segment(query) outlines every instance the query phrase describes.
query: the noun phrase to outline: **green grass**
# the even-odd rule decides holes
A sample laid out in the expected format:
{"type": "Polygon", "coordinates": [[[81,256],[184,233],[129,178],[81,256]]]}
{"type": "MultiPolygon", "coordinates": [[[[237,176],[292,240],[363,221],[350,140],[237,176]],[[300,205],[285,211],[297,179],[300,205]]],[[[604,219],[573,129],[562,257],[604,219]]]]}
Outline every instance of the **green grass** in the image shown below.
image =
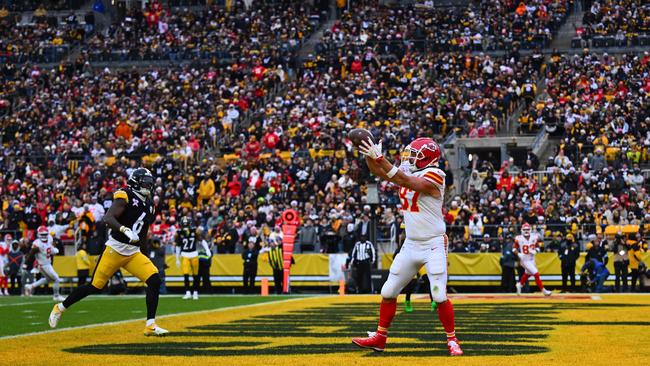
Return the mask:
{"type": "MultiPolygon", "coordinates": [[[[65,328],[116,321],[146,319],[146,310],[144,294],[134,296],[91,296],[78,303],[67,312],[59,324],[59,328],[65,328]]],[[[17,297],[0,297],[0,337],[49,330],[47,319],[54,303],[50,296],[37,296],[29,298],[17,297]]],[[[197,301],[181,299],[181,295],[167,295],[160,298],[157,315],[163,315],[215,309],[234,306],[247,305],[287,299],[292,296],[270,296],[266,297],[256,296],[203,296],[197,301]]]]}

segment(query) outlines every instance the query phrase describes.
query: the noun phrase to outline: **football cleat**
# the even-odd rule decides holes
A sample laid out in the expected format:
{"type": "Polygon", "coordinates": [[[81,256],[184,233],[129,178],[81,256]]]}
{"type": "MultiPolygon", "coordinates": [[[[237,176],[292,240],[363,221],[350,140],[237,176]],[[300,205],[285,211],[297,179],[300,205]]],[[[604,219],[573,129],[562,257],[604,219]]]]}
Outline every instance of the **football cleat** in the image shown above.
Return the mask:
{"type": "Polygon", "coordinates": [[[517,295],[521,295],[522,286],[518,281],[516,284],[516,291],[517,295]]]}
{"type": "Polygon", "coordinates": [[[192,298],[192,295],[188,290],[182,298],[183,300],[187,300],[192,298]]]}
{"type": "Polygon", "coordinates": [[[451,356],[459,356],[463,355],[463,352],[459,344],[457,339],[450,339],[452,340],[448,340],[448,349],[451,356]]]}
{"type": "Polygon", "coordinates": [[[196,291],[194,291],[192,297],[193,300],[197,300],[199,299],[198,292],[196,291]]]}
{"type": "Polygon", "coordinates": [[[33,291],[32,286],[31,284],[26,284],[24,287],[24,295],[27,296],[31,296],[33,291]]]}
{"type": "Polygon", "coordinates": [[[63,313],[64,312],[60,310],[59,305],[58,303],[54,305],[52,310],[49,316],[48,322],[51,328],[56,328],[60,319],[61,319],[63,313]]]}
{"type": "Polygon", "coordinates": [[[148,326],[145,326],[144,333],[145,336],[164,336],[170,332],[160,327],[159,327],[154,323],[148,326]]]}
{"type": "Polygon", "coordinates": [[[374,332],[368,332],[368,338],[353,338],[351,342],[362,348],[366,348],[371,349],[377,352],[381,352],[384,351],[387,338],[388,336],[374,332]]]}
{"type": "Polygon", "coordinates": [[[542,290],[542,291],[545,297],[546,296],[550,296],[552,295],[552,291],[545,289],[542,290]]]}
{"type": "Polygon", "coordinates": [[[410,300],[406,300],[405,303],[405,312],[408,313],[412,313],[413,311],[413,306],[411,301],[410,300]]]}

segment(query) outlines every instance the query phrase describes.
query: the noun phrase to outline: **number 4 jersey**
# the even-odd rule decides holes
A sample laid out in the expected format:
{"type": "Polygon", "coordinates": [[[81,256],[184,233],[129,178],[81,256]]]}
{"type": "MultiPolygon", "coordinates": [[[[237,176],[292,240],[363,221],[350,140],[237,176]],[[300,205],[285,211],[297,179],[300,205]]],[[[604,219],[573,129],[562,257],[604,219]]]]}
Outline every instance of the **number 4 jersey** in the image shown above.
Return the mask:
{"type": "Polygon", "coordinates": [[[406,236],[407,238],[418,241],[425,241],[446,234],[446,228],[442,208],[444,200],[445,180],[445,174],[442,170],[435,168],[428,168],[413,173],[411,175],[423,178],[432,183],[440,190],[441,197],[437,198],[417,192],[401,187],[399,192],[405,224],[406,236]]]}
{"type": "Polygon", "coordinates": [[[141,239],[135,243],[130,243],[129,239],[121,232],[113,230],[109,230],[109,238],[106,245],[112,248],[122,255],[132,255],[139,251],[139,247],[145,243],[150,225],[154,220],[154,209],[152,203],[148,198],[144,200],[137,195],[129,188],[125,188],[117,191],[113,194],[113,199],[124,199],[127,203],[125,209],[121,215],[116,218],[120,224],[129,228],[141,239]]]}

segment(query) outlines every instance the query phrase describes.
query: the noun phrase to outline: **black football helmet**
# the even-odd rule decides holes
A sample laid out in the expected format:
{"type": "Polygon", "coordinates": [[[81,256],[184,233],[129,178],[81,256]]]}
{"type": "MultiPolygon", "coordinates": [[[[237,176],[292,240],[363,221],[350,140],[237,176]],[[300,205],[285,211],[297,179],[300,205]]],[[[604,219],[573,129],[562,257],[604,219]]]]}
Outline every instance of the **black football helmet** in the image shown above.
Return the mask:
{"type": "Polygon", "coordinates": [[[181,227],[185,229],[188,229],[192,227],[192,221],[190,217],[186,216],[185,216],[181,218],[180,223],[181,227]]]}
{"type": "Polygon", "coordinates": [[[127,182],[127,186],[132,189],[132,190],[145,196],[150,196],[153,190],[154,186],[154,178],[152,174],[148,169],[144,168],[136,168],[131,174],[127,182]]]}

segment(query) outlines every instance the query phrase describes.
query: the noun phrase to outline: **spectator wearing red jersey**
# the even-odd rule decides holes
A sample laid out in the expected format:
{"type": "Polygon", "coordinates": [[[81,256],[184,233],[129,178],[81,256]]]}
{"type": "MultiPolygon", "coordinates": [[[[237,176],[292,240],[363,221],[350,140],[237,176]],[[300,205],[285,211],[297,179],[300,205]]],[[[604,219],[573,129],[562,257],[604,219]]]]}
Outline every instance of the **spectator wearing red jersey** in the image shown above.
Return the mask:
{"type": "Polygon", "coordinates": [[[262,141],[262,142],[267,151],[273,151],[276,147],[280,140],[279,136],[277,135],[272,127],[270,127],[267,133],[263,136],[262,141]]]}
{"type": "Polygon", "coordinates": [[[246,144],[245,149],[246,156],[249,160],[253,160],[258,159],[262,148],[260,143],[255,135],[252,135],[249,142],[246,144]]]}

